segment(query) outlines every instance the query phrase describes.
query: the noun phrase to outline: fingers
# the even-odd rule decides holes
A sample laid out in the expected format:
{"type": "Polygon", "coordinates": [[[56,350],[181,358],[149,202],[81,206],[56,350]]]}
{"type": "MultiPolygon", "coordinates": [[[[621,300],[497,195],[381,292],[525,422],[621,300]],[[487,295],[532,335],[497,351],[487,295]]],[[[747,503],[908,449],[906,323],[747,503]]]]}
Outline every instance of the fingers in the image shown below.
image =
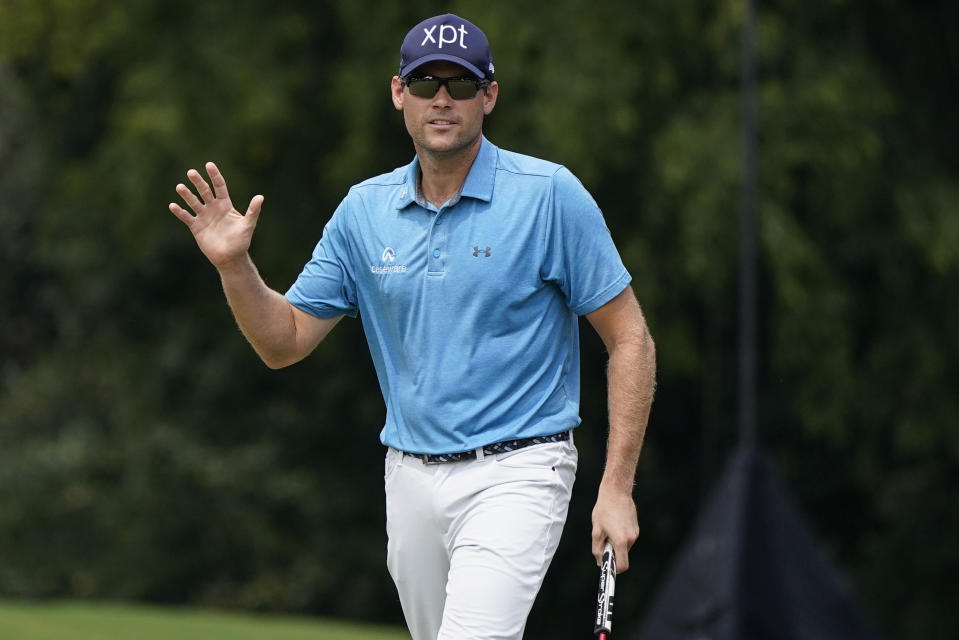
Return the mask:
{"type": "Polygon", "coordinates": [[[204,204],[209,204],[213,201],[214,197],[213,193],[209,185],[197,171],[191,168],[187,173],[187,176],[196,189],[204,204]]]}
{"type": "Polygon", "coordinates": [[[168,206],[170,211],[185,224],[189,227],[193,225],[195,217],[175,203],[170,203],[168,206]]]}
{"type": "Polygon", "coordinates": [[[180,182],[176,187],[176,192],[183,200],[195,213],[199,214],[203,206],[203,202],[200,201],[192,191],[180,182]]]}
{"type": "Polygon", "coordinates": [[[597,566],[601,566],[605,544],[607,540],[612,544],[616,559],[616,567],[617,573],[623,573],[629,569],[629,552],[635,539],[631,541],[622,539],[618,540],[610,536],[601,535],[601,538],[597,538],[597,532],[594,531],[592,545],[592,553],[596,561],[597,566]]]}
{"type": "Polygon", "coordinates": [[[225,179],[213,162],[207,162],[205,166],[211,180],[216,198],[220,198],[229,199],[229,196],[225,179]]]}
{"type": "Polygon", "coordinates": [[[259,215],[265,197],[261,195],[255,195],[252,199],[245,215],[245,217],[250,218],[252,223],[255,225],[259,215]]]}
{"type": "Polygon", "coordinates": [[[629,569],[629,550],[638,538],[640,531],[636,507],[630,491],[620,491],[601,486],[592,514],[592,553],[600,565],[603,548],[607,539],[612,545],[617,557],[617,572],[623,572],[629,569]]]}
{"type": "Polygon", "coordinates": [[[199,195],[199,199],[188,187],[181,183],[177,185],[176,190],[184,201],[198,216],[205,205],[209,205],[216,199],[223,199],[229,203],[229,196],[225,181],[221,173],[213,162],[209,162],[205,165],[213,184],[213,191],[199,172],[193,169],[187,170],[187,176],[199,195]]]}
{"type": "Polygon", "coordinates": [[[604,545],[607,538],[605,531],[596,527],[593,528],[591,543],[591,551],[597,566],[601,566],[604,545]]]}
{"type": "Polygon", "coordinates": [[[612,541],[613,543],[613,547],[616,559],[616,570],[617,574],[627,571],[629,568],[629,549],[631,545],[627,545],[623,543],[618,544],[612,541]]]}
{"type": "MultiPolygon", "coordinates": [[[[212,211],[216,211],[221,215],[233,210],[225,180],[218,168],[213,162],[208,162],[205,166],[213,185],[213,190],[197,170],[191,169],[187,171],[187,177],[196,190],[196,194],[188,187],[182,183],[176,185],[176,191],[190,209],[198,216],[202,216],[212,211]],[[214,209],[208,208],[217,200],[221,201],[214,209]]],[[[171,202],[168,209],[189,227],[193,224],[196,218],[181,207],[171,202]]],[[[254,225],[259,214],[264,199],[262,195],[257,195],[251,201],[246,214],[252,217],[254,225]]]]}

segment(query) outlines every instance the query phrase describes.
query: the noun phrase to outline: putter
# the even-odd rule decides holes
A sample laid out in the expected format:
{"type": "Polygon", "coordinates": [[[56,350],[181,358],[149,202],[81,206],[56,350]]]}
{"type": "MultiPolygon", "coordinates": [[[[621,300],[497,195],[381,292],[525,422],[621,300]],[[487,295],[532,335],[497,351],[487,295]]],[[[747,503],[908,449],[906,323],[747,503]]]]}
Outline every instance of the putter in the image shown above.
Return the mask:
{"type": "Polygon", "coordinates": [[[611,631],[616,573],[616,560],[614,551],[611,543],[607,541],[604,548],[601,565],[594,630],[594,635],[601,640],[608,640],[611,635],[611,631]]]}

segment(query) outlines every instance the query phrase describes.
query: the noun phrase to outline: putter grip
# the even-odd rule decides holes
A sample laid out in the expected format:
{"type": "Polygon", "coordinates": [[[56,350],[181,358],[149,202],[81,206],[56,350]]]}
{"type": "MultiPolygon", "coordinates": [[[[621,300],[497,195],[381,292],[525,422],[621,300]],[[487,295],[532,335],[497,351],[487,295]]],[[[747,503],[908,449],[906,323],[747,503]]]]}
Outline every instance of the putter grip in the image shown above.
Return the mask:
{"type": "Polygon", "coordinates": [[[594,636],[598,636],[604,640],[611,634],[611,629],[614,599],[616,571],[616,558],[611,544],[607,541],[604,548],[601,567],[597,601],[597,605],[594,628],[594,636]]]}

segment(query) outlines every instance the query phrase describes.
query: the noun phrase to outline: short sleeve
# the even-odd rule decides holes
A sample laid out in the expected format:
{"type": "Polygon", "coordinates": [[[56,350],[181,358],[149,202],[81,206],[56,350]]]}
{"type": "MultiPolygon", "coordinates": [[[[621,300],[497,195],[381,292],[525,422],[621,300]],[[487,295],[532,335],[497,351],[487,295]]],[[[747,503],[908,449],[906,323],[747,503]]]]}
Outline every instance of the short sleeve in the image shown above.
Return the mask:
{"type": "Polygon", "coordinates": [[[585,315],[601,307],[623,291],[632,278],[623,264],[598,205],[578,179],[563,166],[553,176],[546,232],[544,259],[541,272],[542,279],[556,284],[566,297],[568,307],[578,315],[585,315]]]}
{"type": "Polygon", "coordinates": [[[316,317],[328,318],[346,315],[353,317],[357,315],[356,283],[350,259],[351,253],[348,230],[350,220],[348,197],[339,206],[325,227],[321,238],[314,250],[311,258],[285,295],[294,306],[316,317]]]}

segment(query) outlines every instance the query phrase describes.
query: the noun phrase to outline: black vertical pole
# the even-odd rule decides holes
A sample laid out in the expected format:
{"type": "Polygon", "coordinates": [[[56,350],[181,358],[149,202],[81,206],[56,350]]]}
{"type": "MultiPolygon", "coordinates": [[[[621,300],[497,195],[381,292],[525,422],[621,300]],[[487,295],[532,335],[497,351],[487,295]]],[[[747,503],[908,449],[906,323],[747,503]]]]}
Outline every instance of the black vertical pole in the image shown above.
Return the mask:
{"type": "Polygon", "coordinates": [[[746,7],[743,29],[742,84],[743,178],[742,206],[740,224],[740,245],[739,286],[740,292],[739,323],[740,372],[739,379],[739,426],[741,445],[755,446],[757,437],[756,416],[757,320],[757,261],[756,238],[757,138],[756,78],[757,72],[755,45],[755,13],[754,0],[745,0],[746,7]]]}

